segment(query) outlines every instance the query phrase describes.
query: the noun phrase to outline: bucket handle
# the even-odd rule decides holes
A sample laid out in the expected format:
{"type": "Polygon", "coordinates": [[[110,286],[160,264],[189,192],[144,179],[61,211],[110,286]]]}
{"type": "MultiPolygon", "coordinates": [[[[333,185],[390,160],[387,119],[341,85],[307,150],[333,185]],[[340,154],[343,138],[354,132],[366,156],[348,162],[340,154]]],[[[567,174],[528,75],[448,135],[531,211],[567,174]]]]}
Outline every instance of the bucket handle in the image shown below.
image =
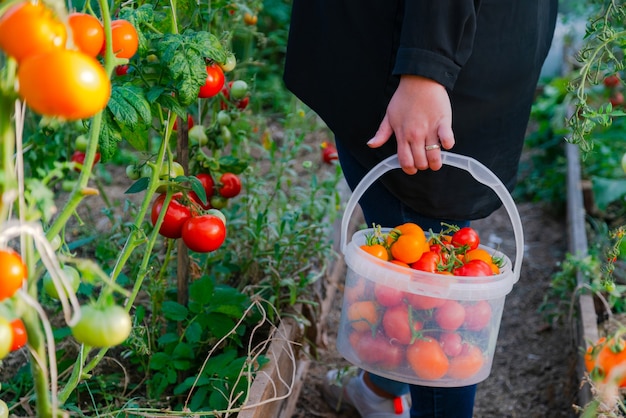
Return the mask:
{"type": "MultiPolygon", "coordinates": [[[[514,277],[514,283],[518,281],[520,273],[524,247],[524,240],[521,220],[512,196],[499,178],[484,165],[473,158],[441,150],[441,156],[443,164],[466,170],[479,182],[491,188],[501,200],[508,214],[512,224],[515,238],[516,252],[513,271],[514,277]]],[[[396,153],[377,164],[361,181],[353,191],[346,205],[342,219],[340,249],[345,255],[347,244],[347,236],[349,223],[358,202],[367,189],[381,176],[391,170],[401,168],[396,153]]]]}

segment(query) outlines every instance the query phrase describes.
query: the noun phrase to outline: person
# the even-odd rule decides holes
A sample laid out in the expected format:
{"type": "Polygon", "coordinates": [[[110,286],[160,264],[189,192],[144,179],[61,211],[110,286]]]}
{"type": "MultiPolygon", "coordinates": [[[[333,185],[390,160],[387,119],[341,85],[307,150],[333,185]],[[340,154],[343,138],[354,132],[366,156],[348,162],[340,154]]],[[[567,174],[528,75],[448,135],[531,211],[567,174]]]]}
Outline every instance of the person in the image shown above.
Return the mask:
{"type": "MultiPolygon", "coordinates": [[[[558,0],[293,0],[283,79],[287,88],[321,117],[334,135],[343,174],[352,189],[382,159],[396,153],[402,169],[390,171],[368,189],[359,202],[368,225],[394,226],[406,222],[415,222],[425,230],[439,231],[441,222],[461,226],[488,216],[502,204],[496,195],[465,172],[442,164],[441,149],[473,157],[483,163],[500,178],[509,190],[513,190],[532,104],[541,69],[552,42],[558,7],[558,0]]],[[[355,407],[362,417],[472,417],[477,385],[448,388],[409,385],[361,371],[357,374],[341,376],[338,370],[330,370],[323,391],[330,403],[340,400],[355,407]],[[408,391],[410,395],[410,412],[406,395],[408,391]]]]}

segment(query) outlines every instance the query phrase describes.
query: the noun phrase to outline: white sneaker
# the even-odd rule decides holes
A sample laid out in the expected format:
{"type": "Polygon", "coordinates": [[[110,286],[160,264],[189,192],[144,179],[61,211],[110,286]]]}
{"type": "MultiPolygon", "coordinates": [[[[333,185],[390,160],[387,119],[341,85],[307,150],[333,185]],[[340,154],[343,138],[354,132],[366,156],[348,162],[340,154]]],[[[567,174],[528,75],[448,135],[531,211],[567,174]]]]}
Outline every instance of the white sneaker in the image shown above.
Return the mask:
{"type": "Polygon", "coordinates": [[[349,407],[353,407],[358,411],[362,418],[409,418],[410,414],[408,401],[406,396],[398,397],[391,399],[382,397],[376,394],[369,388],[365,384],[363,380],[363,371],[353,368],[347,369],[334,369],[329,371],[326,376],[326,379],[322,387],[322,393],[325,399],[337,412],[344,411],[349,407]]]}

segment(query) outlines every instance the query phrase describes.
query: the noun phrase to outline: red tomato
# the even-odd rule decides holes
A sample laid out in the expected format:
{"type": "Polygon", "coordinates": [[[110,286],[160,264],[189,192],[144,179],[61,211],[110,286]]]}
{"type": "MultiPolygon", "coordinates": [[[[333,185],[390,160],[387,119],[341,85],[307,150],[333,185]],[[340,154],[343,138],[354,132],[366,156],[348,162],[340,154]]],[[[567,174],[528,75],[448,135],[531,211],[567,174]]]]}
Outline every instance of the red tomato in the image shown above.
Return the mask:
{"type": "Polygon", "coordinates": [[[219,182],[221,185],[219,189],[219,194],[223,197],[227,198],[231,198],[236,196],[240,193],[242,188],[241,183],[239,176],[233,173],[224,173],[220,178],[219,182]]]}
{"type": "Polygon", "coordinates": [[[491,319],[492,313],[491,305],[485,300],[474,303],[465,305],[465,318],[464,327],[471,331],[479,331],[485,328],[489,323],[491,319]]]}
{"type": "Polygon", "coordinates": [[[604,85],[609,88],[615,87],[620,84],[620,79],[619,74],[615,73],[617,74],[612,74],[605,77],[603,81],[604,85]]]}
{"type": "Polygon", "coordinates": [[[460,354],[463,348],[462,339],[461,335],[457,333],[453,332],[445,332],[440,335],[438,339],[441,346],[445,354],[449,357],[454,357],[460,354]]]}
{"type": "Polygon", "coordinates": [[[479,259],[475,259],[467,262],[460,267],[456,268],[453,272],[454,275],[459,276],[481,277],[482,276],[490,276],[494,274],[492,269],[490,265],[484,261],[479,259]]]}
{"type": "Polygon", "coordinates": [[[199,98],[208,98],[216,96],[222,90],[225,81],[225,77],[222,69],[216,64],[214,63],[206,67],[207,75],[204,85],[201,86],[198,95],[199,98]]]}
{"type": "Polygon", "coordinates": [[[440,306],[444,304],[446,300],[444,299],[438,298],[422,295],[417,294],[407,293],[406,297],[409,304],[413,307],[418,310],[427,310],[435,308],[440,306]]]}
{"type": "Polygon", "coordinates": [[[379,304],[385,307],[392,307],[400,304],[403,300],[404,296],[404,292],[396,288],[378,283],[376,283],[374,289],[374,294],[379,304]]]}
{"type": "MultiPolygon", "coordinates": [[[[73,169],[78,172],[82,171],[82,166],[83,166],[86,154],[83,152],[76,150],[71,157],[70,161],[76,163],[81,165],[77,166],[73,169]]],[[[101,154],[100,153],[96,153],[94,160],[94,165],[99,162],[101,158],[101,154]]]]}
{"type": "Polygon", "coordinates": [[[417,261],[411,264],[411,268],[418,270],[433,273],[437,273],[439,264],[441,260],[440,254],[436,252],[431,250],[424,253],[422,255],[417,261]]]}
{"type": "Polygon", "coordinates": [[[214,193],[214,181],[211,175],[207,173],[200,173],[195,176],[200,182],[203,186],[206,195],[207,203],[203,204],[199,196],[195,192],[191,191],[189,195],[191,199],[192,199],[201,206],[205,210],[212,208],[210,201],[214,193]]]}
{"type": "Polygon", "coordinates": [[[85,13],[74,12],[69,14],[68,19],[68,23],[71,29],[73,41],[77,48],[84,53],[93,57],[96,57],[102,49],[105,39],[104,30],[101,21],[92,15],[85,13]]]}
{"type": "Polygon", "coordinates": [[[465,246],[467,246],[467,249],[470,250],[477,248],[479,245],[480,241],[478,233],[471,227],[465,227],[460,229],[452,235],[451,243],[458,248],[465,246]]]}
{"type": "Polygon", "coordinates": [[[383,315],[382,324],[385,333],[390,340],[399,344],[406,345],[411,343],[416,332],[422,329],[423,323],[413,318],[407,305],[403,304],[391,308],[388,308],[383,315]]]}
{"type": "Polygon", "coordinates": [[[390,343],[388,339],[378,331],[374,337],[370,330],[365,332],[354,332],[349,335],[349,340],[357,356],[362,362],[373,365],[375,364],[388,369],[393,369],[399,367],[404,357],[404,346],[390,343]]]}
{"type": "MultiPolygon", "coordinates": [[[[194,124],[194,121],[192,116],[188,114],[187,120],[188,130],[192,130],[190,129],[193,128],[194,124]]],[[[177,122],[178,118],[176,118],[176,119],[173,126],[173,130],[176,131],[177,131],[177,122]]]]}
{"type": "Polygon", "coordinates": [[[14,294],[22,285],[27,276],[27,268],[19,254],[10,248],[0,249],[0,301],[13,296],[14,294]]]}
{"type": "Polygon", "coordinates": [[[332,144],[326,141],[323,141],[320,146],[322,151],[322,160],[324,163],[331,164],[332,162],[333,161],[338,160],[338,155],[336,147],[332,144]]]}
{"type": "MultiPolygon", "coordinates": [[[[173,239],[180,238],[182,234],[183,225],[191,218],[191,212],[188,206],[182,203],[183,193],[175,193],[166,209],[166,213],[160,228],[159,232],[162,236],[173,239]]],[[[155,225],[160,213],[162,210],[166,194],[160,194],[154,202],[152,207],[151,216],[152,225],[155,225]]]]}
{"type": "Polygon", "coordinates": [[[25,326],[23,322],[19,317],[11,321],[12,333],[13,337],[12,342],[11,351],[15,351],[25,346],[28,340],[26,331],[25,326]]]}
{"type": "Polygon", "coordinates": [[[20,62],[26,58],[50,51],[65,48],[67,32],[63,23],[41,2],[22,1],[9,8],[0,18],[0,47],[8,55],[20,62]]]}
{"type": "Polygon", "coordinates": [[[193,217],[192,217],[185,222],[182,229],[182,238],[187,247],[193,251],[203,253],[214,251],[218,249],[224,242],[226,235],[226,228],[224,222],[218,216],[207,214],[193,217]]]}
{"type": "Polygon", "coordinates": [[[447,300],[443,305],[437,308],[434,314],[435,322],[443,329],[449,331],[453,331],[459,328],[464,323],[466,314],[465,309],[459,302],[452,300],[447,300]]]}
{"type": "Polygon", "coordinates": [[[128,74],[129,65],[119,65],[115,67],[115,72],[117,76],[123,76],[127,74],[128,74]]]}

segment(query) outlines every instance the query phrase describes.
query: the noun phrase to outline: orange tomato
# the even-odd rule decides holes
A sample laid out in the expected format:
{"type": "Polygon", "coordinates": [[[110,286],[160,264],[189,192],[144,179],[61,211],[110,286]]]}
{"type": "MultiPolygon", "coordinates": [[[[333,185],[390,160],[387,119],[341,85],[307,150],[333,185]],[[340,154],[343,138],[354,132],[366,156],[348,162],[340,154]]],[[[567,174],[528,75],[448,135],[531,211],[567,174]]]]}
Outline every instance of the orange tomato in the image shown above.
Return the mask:
{"type": "Polygon", "coordinates": [[[626,342],[622,339],[616,340],[613,338],[603,343],[595,361],[595,365],[600,375],[604,377],[605,383],[610,378],[616,382],[621,387],[626,387],[626,370],[618,370],[618,368],[626,367],[626,342]],[[612,372],[617,375],[611,376],[612,372]]]}
{"type": "Polygon", "coordinates": [[[385,261],[389,261],[389,255],[387,249],[381,244],[375,244],[369,245],[365,244],[360,247],[360,248],[364,250],[365,252],[385,261]]]}
{"type": "Polygon", "coordinates": [[[27,268],[19,254],[10,248],[5,248],[0,250],[0,301],[13,296],[15,293],[22,285],[27,276],[27,268]]]}
{"type": "MultiPolygon", "coordinates": [[[[123,19],[113,20],[111,24],[112,40],[112,49],[114,54],[119,58],[126,58],[128,59],[135,55],[138,49],[139,41],[138,34],[135,28],[129,21],[123,19]]],[[[104,55],[106,46],[106,40],[101,51],[100,50],[101,55],[104,55]]]]}
{"type": "Polygon", "coordinates": [[[439,342],[434,339],[426,336],[425,338],[416,340],[415,342],[407,347],[406,353],[408,362],[415,374],[420,378],[426,380],[436,380],[445,376],[448,371],[450,363],[448,358],[445,354],[439,342]]]}
{"type": "Polygon", "coordinates": [[[472,344],[466,343],[463,348],[462,352],[457,356],[451,358],[448,372],[448,376],[455,379],[467,379],[478,373],[483,366],[484,362],[484,357],[480,349],[476,346],[472,344]]]}
{"type": "Polygon", "coordinates": [[[423,239],[418,235],[409,234],[405,235],[400,235],[393,243],[390,248],[391,253],[393,258],[408,264],[412,264],[419,260],[427,248],[425,244],[425,239],[423,239]]]}
{"type": "Polygon", "coordinates": [[[30,1],[24,1],[9,8],[0,18],[0,48],[8,55],[20,62],[27,57],[50,51],[64,48],[67,40],[67,31],[62,22],[41,2],[34,3],[30,1]]]}
{"type": "Polygon", "coordinates": [[[379,320],[378,305],[373,301],[357,301],[348,306],[347,313],[347,318],[353,329],[360,332],[369,331],[377,324],[379,320]]]}
{"type": "Polygon", "coordinates": [[[90,117],[106,107],[111,93],[111,86],[110,81],[104,69],[97,60],[78,51],[72,50],[56,50],[26,59],[18,68],[19,95],[35,113],[43,115],[60,117],[66,120],[76,120],[90,117]]]}
{"type": "Polygon", "coordinates": [[[75,12],[68,15],[68,23],[71,29],[73,41],[76,47],[81,51],[89,56],[96,57],[102,49],[104,44],[105,39],[104,30],[101,22],[95,17],[86,13],[75,12]]]}

